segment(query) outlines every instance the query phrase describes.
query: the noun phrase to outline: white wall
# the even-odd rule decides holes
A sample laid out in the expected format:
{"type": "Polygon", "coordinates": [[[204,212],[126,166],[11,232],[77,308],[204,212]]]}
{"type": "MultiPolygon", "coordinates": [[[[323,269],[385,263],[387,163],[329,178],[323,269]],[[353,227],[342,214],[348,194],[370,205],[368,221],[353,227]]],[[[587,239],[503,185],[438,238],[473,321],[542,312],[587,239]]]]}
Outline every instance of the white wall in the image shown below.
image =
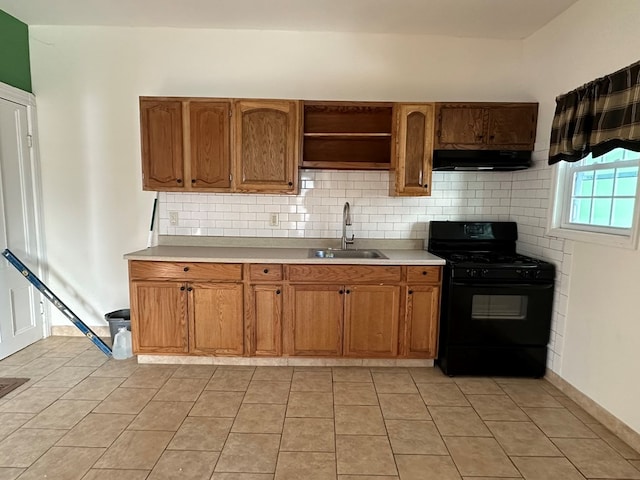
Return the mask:
{"type": "MultiPolygon", "coordinates": [[[[246,31],[30,26],[30,41],[33,87],[37,97],[42,157],[45,225],[52,289],[89,324],[101,324],[104,312],[128,306],[127,271],[122,254],[145,247],[153,194],[141,190],[138,102],[139,95],[163,95],[407,101],[433,100],[530,101],[521,71],[522,41],[463,39],[447,37],[246,31]]],[[[59,325],[66,321],[58,314],[53,321],[59,325]]],[[[407,214],[419,214],[408,204],[407,214]]],[[[345,188],[345,197],[355,196],[345,188]]]]}
{"type": "MultiPolygon", "coordinates": [[[[565,241],[543,236],[539,227],[527,242],[530,249],[538,249],[543,254],[549,251],[546,247],[555,243],[557,254],[555,260],[562,272],[559,301],[556,306],[556,340],[565,344],[556,346],[561,353],[553,367],[559,375],[640,433],[640,384],[637,380],[640,363],[640,304],[638,272],[640,268],[640,251],[565,241]]],[[[530,90],[540,105],[537,138],[540,158],[547,154],[556,96],[637,61],[640,48],[640,38],[637,33],[637,22],[640,17],[640,2],[625,0],[581,0],[524,42],[525,72],[530,81],[530,90]]],[[[514,202],[523,197],[531,172],[514,175],[513,194],[514,202]]],[[[544,176],[548,177],[549,167],[540,166],[544,176]]]]}

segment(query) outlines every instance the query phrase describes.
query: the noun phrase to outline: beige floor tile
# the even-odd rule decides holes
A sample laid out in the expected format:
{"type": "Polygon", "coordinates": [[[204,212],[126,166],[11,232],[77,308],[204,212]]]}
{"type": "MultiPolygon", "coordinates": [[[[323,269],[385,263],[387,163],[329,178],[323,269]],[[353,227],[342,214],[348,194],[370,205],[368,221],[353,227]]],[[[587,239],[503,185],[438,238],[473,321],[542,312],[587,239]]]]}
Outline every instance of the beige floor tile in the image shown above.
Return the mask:
{"type": "Polygon", "coordinates": [[[170,378],[162,387],[154,397],[153,400],[162,401],[195,402],[204,389],[207,383],[207,379],[189,378],[170,378]]]}
{"type": "Polygon", "coordinates": [[[38,389],[28,389],[18,394],[14,397],[10,399],[0,406],[0,412],[27,413],[38,413],[42,411],[69,391],[65,388],[42,388],[38,389]]]}
{"type": "Polygon", "coordinates": [[[244,394],[243,392],[206,391],[206,389],[200,396],[189,413],[189,416],[194,416],[198,417],[202,416],[221,417],[235,417],[240,407],[244,394]]]}
{"type": "Polygon", "coordinates": [[[75,425],[98,405],[98,401],[80,400],[61,400],[55,402],[33,418],[33,419],[26,423],[23,428],[35,428],[70,429],[75,425]]]}
{"type": "Polygon", "coordinates": [[[400,476],[401,480],[460,480],[460,476],[453,461],[448,455],[444,456],[410,455],[396,455],[395,458],[400,476]]]}
{"type": "Polygon", "coordinates": [[[386,420],[386,426],[392,449],[394,454],[421,455],[448,455],[448,452],[440,435],[433,422],[429,421],[395,420],[386,420]]]}
{"type": "Polygon", "coordinates": [[[430,383],[424,384],[420,383],[418,386],[419,392],[427,406],[468,406],[469,403],[460,389],[455,383],[430,383]]]}
{"type": "Polygon", "coordinates": [[[391,373],[376,371],[372,371],[373,378],[377,393],[396,393],[413,394],[417,393],[417,389],[412,377],[408,372],[400,373],[391,373]]]}
{"type": "Polygon", "coordinates": [[[336,382],[333,387],[334,395],[334,401],[335,405],[378,405],[378,398],[373,383],[338,382],[336,382]]]}
{"type": "Polygon", "coordinates": [[[471,378],[459,377],[454,379],[455,383],[465,395],[474,394],[488,394],[495,395],[504,394],[504,392],[500,386],[491,378],[471,378]]]}
{"type": "Polygon", "coordinates": [[[592,438],[597,438],[597,435],[567,410],[563,408],[524,408],[525,412],[548,437],[592,438]]]}
{"type": "Polygon", "coordinates": [[[455,463],[460,473],[464,476],[471,476],[518,477],[519,473],[494,438],[445,437],[444,440],[455,463]]]}
{"type": "Polygon", "coordinates": [[[114,377],[88,377],[83,380],[64,394],[61,398],[65,399],[86,400],[103,400],[115,390],[124,380],[124,378],[114,377]]]}
{"type": "Polygon", "coordinates": [[[217,452],[199,451],[165,451],[160,458],[149,476],[147,480],[173,480],[177,479],[186,480],[196,480],[209,479],[213,472],[219,454],[217,452]]]}
{"type": "Polygon", "coordinates": [[[360,367],[334,367],[332,370],[334,382],[368,383],[372,383],[373,381],[370,370],[368,368],[360,367]]]}
{"type": "Polygon", "coordinates": [[[276,434],[249,434],[231,433],[229,436],[215,468],[216,472],[261,473],[274,473],[277,459],[280,440],[280,435],[276,434]]]}
{"type": "Polygon", "coordinates": [[[154,430],[177,431],[180,426],[193,406],[193,402],[170,402],[150,401],[144,408],[132,423],[128,427],[129,430],[154,430]]]}
{"type": "Polygon", "coordinates": [[[106,363],[110,359],[100,351],[92,348],[81,353],[64,364],[64,366],[89,367],[99,367],[106,363]]]}
{"type": "Polygon", "coordinates": [[[398,476],[382,476],[374,475],[376,476],[370,475],[338,475],[338,480],[399,480],[398,476]]]}
{"type": "Polygon", "coordinates": [[[0,441],[15,431],[35,416],[33,414],[5,413],[4,413],[0,413],[0,441]]]}
{"type": "Polygon", "coordinates": [[[146,470],[139,470],[107,469],[91,469],[81,480],[115,480],[113,479],[122,480],[146,480],[150,471],[146,470]]]}
{"type": "Polygon", "coordinates": [[[234,422],[231,431],[235,433],[276,433],[278,434],[282,432],[286,409],[286,405],[266,404],[242,404],[234,422]]]}
{"type": "Polygon", "coordinates": [[[334,453],[300,452],[279,452],[275,478],[277,480],[336,480],[336,461],[334,453]]]}
{"type": "Polygon", "coordinates": [[[96,463],[93,468],[107,468],[151,470],[158,460],[174,434],[173,432],[151,431],[124,431],[114,443],[96,463]]]}
{"type": "Polygon", "coordinates": [[[563,393],[546,379],[542,379],[542,380],[539,385],[544,390],[551,395],[555,397],[562,397],[567,398],[564,393],[563,393]]]}
{"type": "Polygon", "coordinates": [[[0,444],[0,467],[28,467],[34,462],[52,446],[67,432],[63,430],[29,429],[21,429],[6,437],[0,444]]]}
{"type": "Polygon", "coordinates": [[[45,478],[50,478],[58,480],[80,480],[95,462],[104,452],[104,448],[57,447],[52,447],[30,467],[21,475],[21,479],[28,480],[39,480],[45,478]]]}
{"type": "Polygon", "coordinates": [[[109,360],[95,371],[93,372],[91,376],[96,377],[115,377],[126,378],[133,374],[139,367],[139,366],[134,356],[132,359],[119,361],[117,360],[109,360]]]}
{"type": "Polygon", "coordinates": [[[366,475],[389,475],[393,476],[398,474],[388,438],[384,436],[336,435],[337,474],[366,475]]]}
{"type": "Polygon", "coordinates": [[[254,372],[253,369],[249,369],[245,370],[241,369],[231,369],[219,367],[205,388],[205,390],[226,391],[231,391],[246,392],[254,372]]]}
{"type": "Polygon", "coordinates": [[[497,421],[526,421],[530,418],[513,402],[509,396],[503,394],[501,395],[466,395],[467,399],[482,419],[486,421],[492,420],[497,421]]]}
{"type": "Polygon", "coordinates": [[[182,424],[176,434],[173,438],[167,449],[180,450],[192,450],[221,451],[232,426],[233,418],[199,417],[187,417],[182,424]]]}
{"type": "Polygon", "coordinates": [[[286,418],[285,420],[281,443],[280,447],[280,451],[290,451],[331,452],[335,452],[335,439],[334,422],[332,419],[318,418],[286,418]]]}
{"type": "Polygon", "coordinates": [[[624,458],[628,460],[640,460],[640,453],[636,451],[601,424],[593,424],[588,427],[593,431],[624,458]]]}
{"type": "Polygon", "coordinates": [[[559,408],[563,406],[553,397],[549,394],[538,384],[503,384],[501,388],[506,392],[519,407],[552,407],[559,408]]]}
{"type": "Polygon", "coordinates": [[[484,422],[505,451],[510,456],[534,456],[538,457],[547,456],[563,456],[560,452],[546,436],[541,432],[537,426],[530,422],[492,421],[484,422]]]}
{"type": "Polygon", "coordinates": [[[57,442],[56,446],[93,447],[109,447],[118,436],[122,433],[135,417],[134,415],[109,414],[99,414],[91,413],[85,417],[63,437],[57,442]]]}
{"type": "Polygon", "coordinates": [[[216,369],[216,366],[204,365],[182,365],[173,373],[172,378],[197,378],[204,379],[208,381],[213,375],[216,369]]]}
{"type": "Polygon", "coordinates": [[[630,460],[630,463],[634,466],[640,471],[640,460],[630,460]]]}
{"type": "Polygon", "coordinates": [[[443,436],[491,436],[491,434],[473,408],[469,407],[429,407],[429,410],[438,429],[443,436]]]}
{"type": "Polygon", "coordinates": [[[292,378],[291,391],[294,392],[332,392],[332,374],[330,369],[326,371],[295,371],[292,378]]]}
{"type": "Polygon", "coordinates": [[[170,369],[164,366],[148,365],[142,365],[128,377],[128,379],[120,386],[123,388],[151,388],[158,389],[162,387],[165,383],[175,372],[176,368],[170,369]]]}
{"type": "Polygon", "coordinates": [[[379,406],[367,406],[335,405],[335,427],[337,435],[386,435],[386,431],[385,426],[379,406]]]}
{"type": "Polygon", "coordinates": [[[306,417],[329,418],[334,418],[333,394],[321,392],[291,392],[289,398],[286,415],[288,417],[306,417]]]}
{"type": "Polygon", "coordinates": [[[579,469],[582,474],[588,478],[609,478],[640,479],[640,472],[601,439],[576,439],[554,438],[553,441],[566,457],[579,469]]]}
{"type": "Polygon", "coordinates": [[[0,467],[0,480],[14,480],[18,478],[21,473],[25,471],[25,469],[21,468],[8,468],[0,467]]]}
{"type": "Polygon", "coordinates": [[[252,381],[282,382],[291,382],[294,370],[293,367],[277,367],[265,366],[263,367],[257,367],[252,378],[252,381]]]}
{"type": "Polygon", "coordinates": [[[595,424],[599,424],[599,422],[582,408],[570,399],[567,397],[555,397],[557,401],[561,404],[577,417],[580,420],[584,423],[588,425],[595,424]]]}
{"type": "Polygon", "coordinates": [[[431,420],[431,417],[420,395],[416,394],[379,394],[378,396],[384,419],[409,420],[431,420]]]}
{"type": "Polygon", "coordinates": [[[409,368],[408,370],[413,379],[416,384],[421,383],[452,383],[453,379],[442,372],[439,367],[435,366],[433,367],[421,367],[409,368]]]}
{"type": "Polygon", "coordinates": [[[245,403],[281,404],[286,405],[288,400],[290,387],[290,383],[286,382],[260,381],[252,380],[242,401],[245,403]]]}
{"type": "Polygon", "coordinates": [[[93,411],[99,413],[138,414],[157,392],[157,389],[143,389],[121,388],[116,388],[113,392],[106,397],[93,411]]]}
{"type": "Polygon", "coordinates": [[[526,480],[549,480],[553,479],[572,480],[584,480],[584,478],[574,466],[564,457],[553,458],[547,457],[512,457],[512,460],[520,471],[526,480]]]}
{"type": "Polygon", "coordinates": [[[254,473],[221,473],[215,472],[210,480],[274,480],[274,474],[254,473]]]}
{"type": "Polygon", "coordinates": [[[15,374],[19,377],[27,377],[31,378],[36,377],[43,377],[51,373],[68,361],[68,359],[62,358],[37,358],[16,370],[15,374]]]}
{"type": "Polygon", "coordinates": [[[96,367],[84,367],[62,366],[33,385],[34,388],[40,387],[45,388],[71,388],[79,383],[96,370],[96,367]]]}

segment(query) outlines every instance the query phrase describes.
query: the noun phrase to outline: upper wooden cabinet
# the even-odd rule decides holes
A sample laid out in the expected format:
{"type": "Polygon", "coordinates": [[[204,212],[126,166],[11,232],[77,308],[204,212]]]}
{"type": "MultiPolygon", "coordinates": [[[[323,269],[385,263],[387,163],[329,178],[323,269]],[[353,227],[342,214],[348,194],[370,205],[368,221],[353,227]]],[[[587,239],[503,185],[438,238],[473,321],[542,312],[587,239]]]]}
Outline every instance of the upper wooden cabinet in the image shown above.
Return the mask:
{"type": "Polygon", "coordinates": [[[189,144],[187,148],[189,160],[186,167],[190,169],[190,177],[191,187],[198,190],[209,189],[229,189],[231,185],[230,174],[230,135],[229,130],[230,102],[224,101],[187,101],[189,116],[189,144]]]}
{"type": "Polygon", "coordinates": [[[234,190],[245,192],[278,193],[296,193],[298,184],[299,134],[299,101],[250,100],[237,100],[234,104],[234,147],[233,151],[234,163],[234,190]]]}
{"type": "Polygon", "coordinates": [[[436,128],[435,149],[520,150],[533,150],[535,138],[538,104],[534,103],[439,103],[436,107],[436,128]]]}
{"type": "Polygon", "coordinates": [[[397,104],[394,109],[393,152],[393,159],[390,183],[390,194],[402,196],[426,196],[431,195],[431,188],[434,116],[434,104],[397,104]]]}

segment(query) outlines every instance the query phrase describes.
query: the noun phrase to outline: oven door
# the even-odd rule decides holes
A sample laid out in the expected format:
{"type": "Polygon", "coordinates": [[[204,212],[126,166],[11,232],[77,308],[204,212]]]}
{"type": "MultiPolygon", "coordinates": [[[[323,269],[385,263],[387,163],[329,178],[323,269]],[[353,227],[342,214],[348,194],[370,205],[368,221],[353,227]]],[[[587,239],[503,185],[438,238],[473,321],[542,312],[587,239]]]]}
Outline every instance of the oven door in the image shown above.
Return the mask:
{"type": "Polygon", "coordinates": [[[547,345],[549,340],[553,300],[553,284],[502,284],[468,283],[454,281],[451,285],[449,296],[448,328],[449,342],[456,345],[487,345],[498,346],[521,345],[547,345]]]}

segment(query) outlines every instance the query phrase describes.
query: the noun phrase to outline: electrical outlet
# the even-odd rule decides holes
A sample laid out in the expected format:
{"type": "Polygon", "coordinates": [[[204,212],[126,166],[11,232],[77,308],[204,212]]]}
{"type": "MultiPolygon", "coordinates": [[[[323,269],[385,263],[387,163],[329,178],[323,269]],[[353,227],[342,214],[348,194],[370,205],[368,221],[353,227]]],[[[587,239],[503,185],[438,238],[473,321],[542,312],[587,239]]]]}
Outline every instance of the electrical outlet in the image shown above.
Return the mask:
{"type": "Polygon", "coordinates": [[[277,213],[271,213],[270,216],[269,225],[272,226],[278,226],[279,224],[279,218],[277,213]]]}
{"type": "Polygon", "coordinates": [[[172,226],[178,226],[179,220],[178,212],[176,211],[170,211],[169,214],[169,225],[172,226]]]}

